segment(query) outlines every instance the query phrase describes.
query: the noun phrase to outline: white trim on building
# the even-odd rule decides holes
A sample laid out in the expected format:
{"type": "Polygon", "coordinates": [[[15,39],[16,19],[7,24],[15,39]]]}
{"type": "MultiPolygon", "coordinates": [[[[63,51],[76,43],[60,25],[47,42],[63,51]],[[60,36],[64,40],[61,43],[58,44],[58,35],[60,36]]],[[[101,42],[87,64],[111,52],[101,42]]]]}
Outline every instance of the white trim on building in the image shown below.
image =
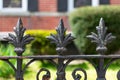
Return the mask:
{"type": "MultiPolygon", "coordinates": [[[[68,0],[68,12],[72,11],[74,8],[74,0],[68,0]]],[[[99,6],[99,0],[91,0],[91,6],[99,6]]]]}
{"type": "Polygon", "coordinates": [[[99,0],[91,0],[92,2],[91,1],[92,5],[93,6],[99,6],[99,0]]]}
{"type": "Polygon", "coordinates": [[[0,12],[21,12],[25,11],[23,12],[27,11],[28,7],[28,0],[22,0],[22,7],[20,8],[15,7],[17,8],[4,8],[3,5],[3,0],[0,0],[0,12]]]}
{"type": "Polygon", "coordinates": [[[74,8],[74,0],[68,0],[68,12],[72,11],[74,8]]]}

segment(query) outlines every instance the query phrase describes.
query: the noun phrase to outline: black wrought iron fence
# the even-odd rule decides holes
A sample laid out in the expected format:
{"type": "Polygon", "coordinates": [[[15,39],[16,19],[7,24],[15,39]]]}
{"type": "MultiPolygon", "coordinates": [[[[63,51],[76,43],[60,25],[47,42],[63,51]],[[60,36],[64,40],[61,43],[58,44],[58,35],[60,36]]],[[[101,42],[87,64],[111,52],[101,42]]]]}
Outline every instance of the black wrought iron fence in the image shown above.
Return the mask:
{"type": "MultiPolygon", "coordinates": [[[[93,42],[97,44],[97,46],[96,50],[98,54],[99,55],[64,55],[64,52],[67,52],[66,46],[75,39],[70,33],[68,34],[66,34],[66,29],[64,26],[63,20],[61,19],[59,24],[56,30],[57,34],[49,34],[51,35],[46,38],[52,41],[50,42],[56,44],[56,47],[57,55],[46,55],[28,56],[24,56],[22,55],[25,50],[25,45],[31,42],[34,38],[28,35],[24,35],[25,30],[26,30],[23,26],[22,21],[23,20],[19,19],[15,28],[14,29],[15,35],[11,34],[10,33],[8,38],[4,38],[7,40],[12,44],[15,46],[14,52],[15,51],[17,55],[18,56],[10,56],[4,57],[6,56],[0,56],[0,60],[7,62],[13,69],[15,73],[15,80],[24,80],[24,78],[23,76],[26,70],[29,65],[37,60],[47,60],[51,62],[56,68],[56,73],[57,77],[56,80],[66,80],[66,68],[70,62],[74,61],[75,60],[80,60],[82,59],[87,61],[91,63],[95,69],[97,74],[97,79],[95,80],[106,80],[105,76],[106,74],[106,72],[109,66],[112,62],[118,60],[116,59],[120,59],[120,55],[106,55],[104,54],[107,49],[106,45],[112,41],[114,38],[115,40],[115,36],[114,36],[110,33],[107,34],[106,31],[107,31],[107,27],[105,27],[104,20],[101,18],[99,25],[99,26],[96,27],[97,33],[91,32],[91,35],[88,35],[87,38],[91,39],[91,42],[93,42]],[[15,59],[17,62],[17,66],[15,67],[10,61],[10,59],[15,59]],[[24,67],[22,66],[24,58],[25,59],[30,59],[24,67]],[[92,59],[97,59],[98,61],[97,65],[92,59]],[[104,60],[106,59],[109,59],[109,62],[105,64],[104,60]],[[54,59],[56,59],[59,61],[54,61],[54,59]]],[[[78,71],[82,71],[84,75],[84,80],[90,80],[88,79],[87,78],[87,74],[85,70],[80,67],[79,67],[72,71],[72,76],[74,80],[81,80],[81,76],[82,77],[80,74],[76,74],[77,72],[78,71]]],[[[49,70],[44,68],[41,68],[38,72],[36,76],[36,80],[40,80],[39,77],[40,73],[43,71],[45,71],[47,73],[42,76],[42,80],[50,80],[51,74],[49,70]]],[[[120,71],[118,71],[117,75],[117,79],[120,80],[120,71]]]]}

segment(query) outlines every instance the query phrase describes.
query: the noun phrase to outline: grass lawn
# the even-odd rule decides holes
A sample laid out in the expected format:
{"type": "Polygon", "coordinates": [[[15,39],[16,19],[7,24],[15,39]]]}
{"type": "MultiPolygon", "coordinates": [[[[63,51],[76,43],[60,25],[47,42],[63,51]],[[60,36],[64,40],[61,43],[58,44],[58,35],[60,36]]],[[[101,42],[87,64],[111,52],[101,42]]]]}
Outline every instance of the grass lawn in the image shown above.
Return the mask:
{"type": "MultiPolygon", "coordinates": [[[[89,64],[88,63],[86,64],[82,63],[84,64],[76,65],[78,66],[73,65],[69,65],[66,70],[66,79],[69,80],[73,80],[72,76],[71,75],[72,71],[76,68],[83,67],[87,72],[88,77],[87,75],[88,79],[86,80],[96,80],[96,73],[93,67],[89,64]]],[[[40,63],[39,62],[35,62],[31,64],[28,69],[28,73],[24,75],[24,80],[36,80],[36,73],[39,71],[40,67],[40,63]]],[[[117,80],[116,76],[117,72],[119,69],[119,68],[115,69],[108,69],[108,70],[106,74],[106,79],[109,80],[117,80]]],[[[47,66],[49,70],[50,68],[51,75],[51,79],[49,80],[55,80],[56,76],[56,70],[54,66],[49,65],[46,65],[42,67],[46,67],[47,69],[47,66]]],[[[0,80],[14,80],[14,78],[8,79],[6,79],[0,78],[0,80]]],[[[41,80],[41,77],[43,73],[44,75],[44,72],[42,72],[42,73],[40,76],[40,80],[41,80]]],[[[82,78],[81,80],[84,80],[84,75],[82,78]]],[[[78,72],[81,73],[83,75],[82,72],[78,72]]]]}

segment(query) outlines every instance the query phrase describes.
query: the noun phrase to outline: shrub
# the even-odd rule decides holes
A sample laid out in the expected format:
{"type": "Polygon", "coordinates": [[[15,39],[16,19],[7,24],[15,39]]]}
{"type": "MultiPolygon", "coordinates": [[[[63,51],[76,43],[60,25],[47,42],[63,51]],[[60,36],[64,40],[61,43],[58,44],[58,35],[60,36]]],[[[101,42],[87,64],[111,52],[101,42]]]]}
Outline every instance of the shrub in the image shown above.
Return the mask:
{"type": "Polygon", "coordinates": [[[45,54],[43,55],[48,54],[55,54],[56,53],[55,49],[55,45],[54,44],[50,44],[50,41],[47,39],[45,38],[51,34],[49,33],[55,33],[55,31],[51,30],[28,30],[27,29],[26,34],[29,34],[35,38],[29,45],[30,47],[30,49],[34,55],[41,55],[45,54]]]}
{"type": "MultiPolygon", "coordinates": [[[[45,36],[49,36],[51,32],[52,33],[55,33],[55,31],[51,30],[28,30],[27,29],[26,34],[31,34],[29,35],[34,36],[35,39],[29,44],[25,47],[27,48],[23,54],[23,55],[27,56],[28,55],[41,55],[45,54],[43,55],[48,54],[56,54],[55,48],[56,48],[54,44],[51,44],[49,40],[45,38],[47,37],[45,36]]],[[[10,44],[6,41],[7,42],[3,41],[0,41],[0,56],[16,56],[16,53],[14,51],[14,46],[10,44]]],[[[6,78],[10,78],[14,76],[14,72],[13,69],[9,66],[10,65],[2,61],[0,61],[0,77],[6,78]],[[6,66],[8,67],[5,67],[6,66]]],[[[72,42],[71,44],[69,44],[67,48],[69,48],[68,52],[69,54],[74,53],[70,51],[72,51],[77,52],[73,54],[75,54],[78,53],[76,49],[75,51],[73,50],[75,46],[74,45],[72,42]]],[[[16,61],[15,59],[11,59],[10,61],[15,67],[16,65],[16,61]]],[[[43,61],[41,62],[43,62],[42,65],[42,66],[44,65],[48,65],[48,63],[43,61]]],[[[24,60],[23,62],[23,66],[24,66],[27,60],[24,60]]],[[[25,71],[27,72],[30,70],[25,71]]]]}
{"type": "MultiPolygon", "coordinates": [[[[14,76],[14,72],[13,69],[9,66],[10,65],[5,62],[1,61],[0,61],[0,77],[9,78],[14,76]]],[[[9,44],[6,42],[0,42],[0,56],[15,56],[16,55],[14,51],[14,47],[10,44],[9,44]]],[[[14,66],[16,65],[16,61],[13,59],[11,60],[10,60],[14,66]]]]}
{"type": "MultiPolygon", "coordinates": [[[[12,78],[15,74],[14,75],[15,72],[14,71],[9,64],[4,61],[0,60],[0,77],[7,78],[12,78]]],[[[14,52],[14,48],[12,44],[10,44],[6,41],[0,41],[0,56],[16,56],[16,53],[14,52]]],[[[30,51],[29,47],[27,47],[28,49],[27,48],[23,55],[30,55],[30,51]]],[[[10,61],[15,67],[17,63],[15,59],[10,59],[9,61],[10,61]]],[[[26,60],[23,61],[23,66],[25,66],[25,62],[26,60]]],[[[25,73],[29,71],[27,69],[27,71],[25,73]]]]}
{"type": "Polygon", "coordinates": [[[71,28],[73,32],[73,33],[76,37],[76,38],[75,42],[80,51],[81,51],[86,54],[94,54],[96,53],[95,48],[96,48],[95,44],[91,43],[90,40],[89,40],[85,37],[91,33],[89,32],[96,32],[96,26],[100,25],[99,24],[99,21],[102,16],[105,21],[105,24],[108,28],[108,34],[109,32],[113,33],[113,35],[117,37],[113,42],[106,46],[108,46],[108,51],[105,53],[108,54],[114,53],[119,50],[120,46],[120,41],[119,43],[120,37],[120,19],[119,21],[120,17],[120,6],[100,6],[98,7],[85,7],[79,8],[75,10],[71,13],[69,17],[71,28]]]}
{"type": "MultiPolygon", "coordinates": [[[[31,42],[33,43],[28,44],[26,48],[27,48],[23,54],[24,55],[31,55],[32,53],[39,54],[47,54],[49,52],[51,54],[55,54],[55,45],[50,44],[49,40],[45,39],[47,38],[45,37],[50,35],[50,33],[55,33],[55,31],[38,30],[29,30],[25,33],[29,34],[30,34],[30,35],[35,37],[35,40],[31,42]]],[[[0,56],[16,56],[16,53],[14,51],[14,46],[10,44],[6,41],[7,42],[3,41],[0,41],[0,56]]],[[[6,78],[10,78],[14,76],[14,72],[13,70],[6,62],[0,61],[0,77],[6,78]],[[5,67],[6,66],[8,67],[5,67]]],[[[10,62],[12,62],[13,65],[16,66],[16,61],[15,59],[11,59],[10,62]]],[[[26,60],[24,60],[23,65],[24,66],[26,60]]],[[[29,70],[25,71],[28,72],[28,71],[29,70]]]]}
{"type": "MultiPolygon", "coordinates": [[[[46,54],[50,55],[53,54],[51,55],[57,54],[56,51],[55,47],[56,49],[56,45],[55,44],[51,44],[49,40],[45,38],[48,36],[50,36],[50,33],[56,34],[56,31],[50,30],[27,30],[26,34],[31,34],[29,35],[34,36],[35,39],[29,44],[31,52],[35,55],[46,55],[46,54]]],[[[66,46],[68,50],[68,51],[64,53],[62,53],[66,55],[71,54],[78,54],[78,51],[76,47],[73,42],[72,43],[67,46],[66,46]]]]}

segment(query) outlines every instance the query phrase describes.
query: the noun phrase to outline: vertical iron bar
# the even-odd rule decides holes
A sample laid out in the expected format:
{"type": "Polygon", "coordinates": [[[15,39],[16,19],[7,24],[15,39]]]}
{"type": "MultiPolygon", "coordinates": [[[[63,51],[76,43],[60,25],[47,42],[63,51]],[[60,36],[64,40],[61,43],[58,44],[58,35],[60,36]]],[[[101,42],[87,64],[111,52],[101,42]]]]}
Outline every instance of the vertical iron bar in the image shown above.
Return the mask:
{"type": "MultiPolygon", "coordinates": [[[[56,35],[52,34],[51,35],[47,37],[50,41],[51,39],[51,43],[55,43],[57,47],[56,50],[59,56],[63,56],[63,52],[65,52],[67,50],[66,47],[69,43],[73,41],[75,38],[70,35],[72,34],[66,34],[66,28],[64,26],[63,20],[61,19],[57,28],[56,29],[57,34],[56,35]]],[[[58,58],[57,73],[56,72],[57,76],[57,80],[66,80],[65,75],[65,67],[66,67],[64,63],[64,61],[65,59],[58,58]]]]}
{"type": "Polygon", "coordinates": [[[97,73],[97,79],[95,80],[106,80],[105,75],[106,71],[104,69],[104,58],[100,58],[99,61],[97,73]]]}
{"type": "Polygon", "coordinates": [[[57,80],[66,80],[65,75],[64,60],[65,59],[58,59],[58,63],[57,72],[57,80]]]}
{"type": "Polygon", "coordinates": [[[22,65],[23,60],[18,58],[17,61],[17,65],[16,76],[16,80],[25,80],[23,78],[22,65]]]}
{"type": "MultiPolygon", "coordinates": [[[[25,50],[25,48],[26,44],[30,43],[30,40],[31,42],[34,38],[29,35],[24,35],[24,33],[26,29],[26,28],[23,27],[23,24],[21,18],[19,18],[15,28],[14,29],[15,35],[11,34],[8,35],[10,36],[6,39],[15,46],[14,52],[15,51],[17,55],[18,56],[22,56],[22,55],[25,50]]],[[[16,76],[16,80],[24,80],[23,77],[23,73],[22,66],[23,60],[18,58],[17,59],[17,63],[16,76]]]]}
{"type": "MultiPolygon", "coordinates": [[[[105,28],[105,24],[103,18],[101,18],[99,24],[100,25],[96,27],[97,33],[97,34],[93,32],[91,32],[91,35],[86,36],[91,39],[91,42],[97,43],[97,46],[96,51],[101,55],[102,55],[106,52],[104,51],[107,51],[107,49],[106,45],[112,41],[112,40],[116,38],[115,36],[112,36],[112,33],[106,34],[107,28],[106,26],[105,28]]],[[[98,64],[96,71],[97,73],[97,79],[95,80],[106,80],[105,75],[106,71],[104,67],[104,58],[100,58],[98,64]]]]}

